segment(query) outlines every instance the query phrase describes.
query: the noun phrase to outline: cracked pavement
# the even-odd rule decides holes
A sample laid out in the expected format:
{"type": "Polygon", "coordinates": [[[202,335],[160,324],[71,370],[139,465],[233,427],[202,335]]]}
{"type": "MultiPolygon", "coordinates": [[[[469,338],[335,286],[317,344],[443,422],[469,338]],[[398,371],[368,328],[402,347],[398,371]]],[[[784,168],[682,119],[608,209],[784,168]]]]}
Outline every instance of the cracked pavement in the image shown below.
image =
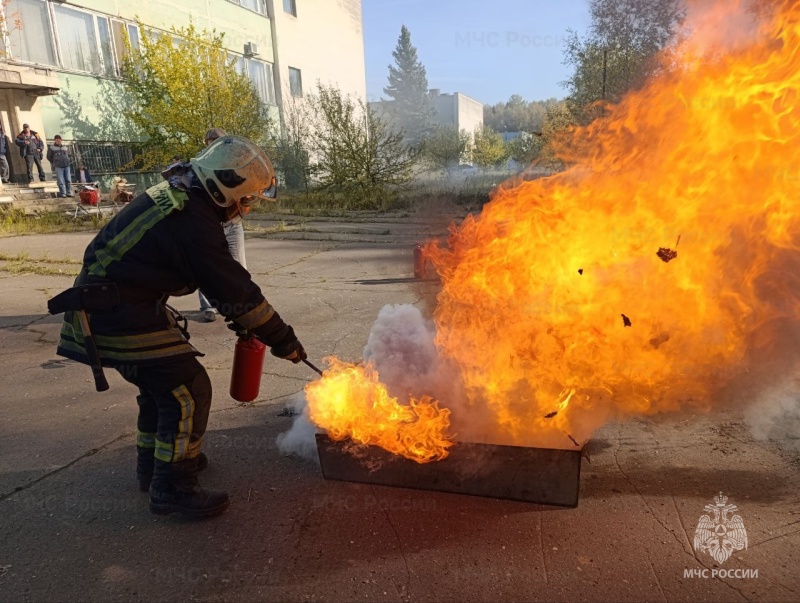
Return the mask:
{"type": "MultiPolygon", "coordinates": [[[[175,307],[188,313],[193,344],[201,350],[216,392],[204,448],[212,461],[201,483],[230,491],[232,505],[222,517],[195,523],[151,516],[146,495],[138,493],[134,470],[135,389],[109,371],[110,392],[94,393],[89,368],[54,356],[60,318],[46,316],[46,298],[71,284],[71,277],[0,272],[0,434],[0,599],[108,601],[166,600],[493,601],[794,601],[800,599],[800,463],[791,442],[756,442],[743,423],[740,408],[705,414],[640,419],[604,427],[589,444],[581,478],[581,501],[575,510],[446,494],[323,481],[315,463],[281,455],[275,447],[275,436],[289,428],[293,419],[284,412],[315,373],[267,356],[259,399],[253,404],[236,404],[227,394],[234,339],[222,321],[199,323],[195,296],[173,299],[175,307]],[[710,556],[693,550],[694,529],[705,508],[721,490],[737,505],[748,534],[748,549],[734,553],[721,569],[758,570],[758,578],[688,577],[684,570],[720,569],[710,556]]],[[[296,330],[315,364],[330,353],[357,360],[379,309],[386,303],[425,303],[436,285],[412,281],[411,248],[415,225],[381,222],[380,229],[393,233],[383,242],[358,239],[365,225],[341,225],[339,240],[247,236],[247,263],[269,299],[296,330]]],[[[79,259],[91,233],[0,238],[0,253],[79,259]]],[[[328,223],[324,236],[338,230],[328,223]]]]}

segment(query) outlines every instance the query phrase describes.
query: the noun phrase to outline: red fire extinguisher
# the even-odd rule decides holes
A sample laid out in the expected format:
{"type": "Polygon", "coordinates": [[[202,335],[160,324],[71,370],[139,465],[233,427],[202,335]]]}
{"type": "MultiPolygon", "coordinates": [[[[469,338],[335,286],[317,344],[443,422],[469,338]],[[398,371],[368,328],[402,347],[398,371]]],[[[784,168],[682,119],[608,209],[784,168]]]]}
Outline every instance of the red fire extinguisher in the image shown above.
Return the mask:
{"type": "Polygon", "coordinates": [[[235,348],[230,387],[230,396],[234,399],[241,402],[252,402],[259,394],[264,359],[267,346],[254,336],[245,335],[238,338],[235,348]]]}
{"type": "Polygon", "coordinates": [[[414,277],[419,280],[424,279],[426,275],[426,261],[423,248],[421,244],[417,243],[414,248],[413,253],[414,277]]]}

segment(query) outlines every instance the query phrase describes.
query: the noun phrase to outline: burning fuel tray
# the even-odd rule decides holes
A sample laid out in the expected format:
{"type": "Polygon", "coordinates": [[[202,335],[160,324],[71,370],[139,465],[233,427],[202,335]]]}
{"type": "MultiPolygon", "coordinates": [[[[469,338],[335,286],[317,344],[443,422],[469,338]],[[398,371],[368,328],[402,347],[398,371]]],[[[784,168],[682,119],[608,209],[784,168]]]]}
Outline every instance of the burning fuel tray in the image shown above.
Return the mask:
{"type": "Polygon", "coordinates": [[[316,442],[324,479],[462,494],[566,507],[576,507],[578,503],[581,459],[581,451],[469,443],[457,443],[451,448],[448,457],[441,461],[422,464],[394,455],[374,446],[356,448],[348,441],[336,442],[324,434],[316,434],[316,442]]]}

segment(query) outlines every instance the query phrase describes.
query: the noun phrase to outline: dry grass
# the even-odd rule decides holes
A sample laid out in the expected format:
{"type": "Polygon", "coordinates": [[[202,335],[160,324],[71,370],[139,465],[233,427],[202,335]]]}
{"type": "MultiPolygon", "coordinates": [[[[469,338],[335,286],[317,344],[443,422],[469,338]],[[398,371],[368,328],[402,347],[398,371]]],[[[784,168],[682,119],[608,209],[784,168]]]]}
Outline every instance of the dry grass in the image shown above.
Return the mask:
{"type": "Polygon", "coordinates": [[[75,218],[63,212],[50,212],[34,214],[27,214],[18,208],[0,212],[0,236],[11,236],[29,234],[40,234],[97,230],[110,220],[110,215],[103,215],[79,216],[75,218]]]}
{"type": "Polygon", "coordinates": [[[0,271],[16,275],[23,274],[53,275],[60,276],[75,276],[79,273],[82,262],[71,258],[51,258],[46,255],[39,258],[32,258],[26,253],[21,253],[13,256],[0,253],[0,271]]]}
{"type": "Polygon", "coordinates": [[[415,181],[395,193],[388,202],[366,210],[349,202],[347,196],[314,192],[282,191],[277,202],[261,203],[253,208],[253,213],[279,214],[302,217],[352,218],[352,214],[369,214],[378,215],[389,212],[413,215],[421,211],[427,211],[432,205],[437,206],[445,205],[458,207],[468,211],[478,211],[490,198],[490,192],[499,184],[511,176],[507,173],[487,173],[466,177],[459,177],[452,179],[432,177],[415,181]]]}

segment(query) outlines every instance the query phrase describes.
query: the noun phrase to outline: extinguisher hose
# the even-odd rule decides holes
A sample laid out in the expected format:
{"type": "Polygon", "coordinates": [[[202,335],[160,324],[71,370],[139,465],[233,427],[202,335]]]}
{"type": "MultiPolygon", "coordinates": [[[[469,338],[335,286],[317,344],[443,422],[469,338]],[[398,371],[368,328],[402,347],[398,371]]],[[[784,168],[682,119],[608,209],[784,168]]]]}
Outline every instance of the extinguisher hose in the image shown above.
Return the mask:
{"type": "Polygon", "coordinates": [[[323,375],[323,372],[317,367],[306,359],[303,359],[302,362],[304,363],[321,376],[323,375]]]}
{"type": "MultiPolygon", "coordinates": [[[[323,372],[316,366],[312,363],[306,359],[303,359],[302,362],[304,363],[321,376],[323,375],[323,372]]],[[[262,341],[263,342],[260,338],[258,339],[262,341]]]]}

